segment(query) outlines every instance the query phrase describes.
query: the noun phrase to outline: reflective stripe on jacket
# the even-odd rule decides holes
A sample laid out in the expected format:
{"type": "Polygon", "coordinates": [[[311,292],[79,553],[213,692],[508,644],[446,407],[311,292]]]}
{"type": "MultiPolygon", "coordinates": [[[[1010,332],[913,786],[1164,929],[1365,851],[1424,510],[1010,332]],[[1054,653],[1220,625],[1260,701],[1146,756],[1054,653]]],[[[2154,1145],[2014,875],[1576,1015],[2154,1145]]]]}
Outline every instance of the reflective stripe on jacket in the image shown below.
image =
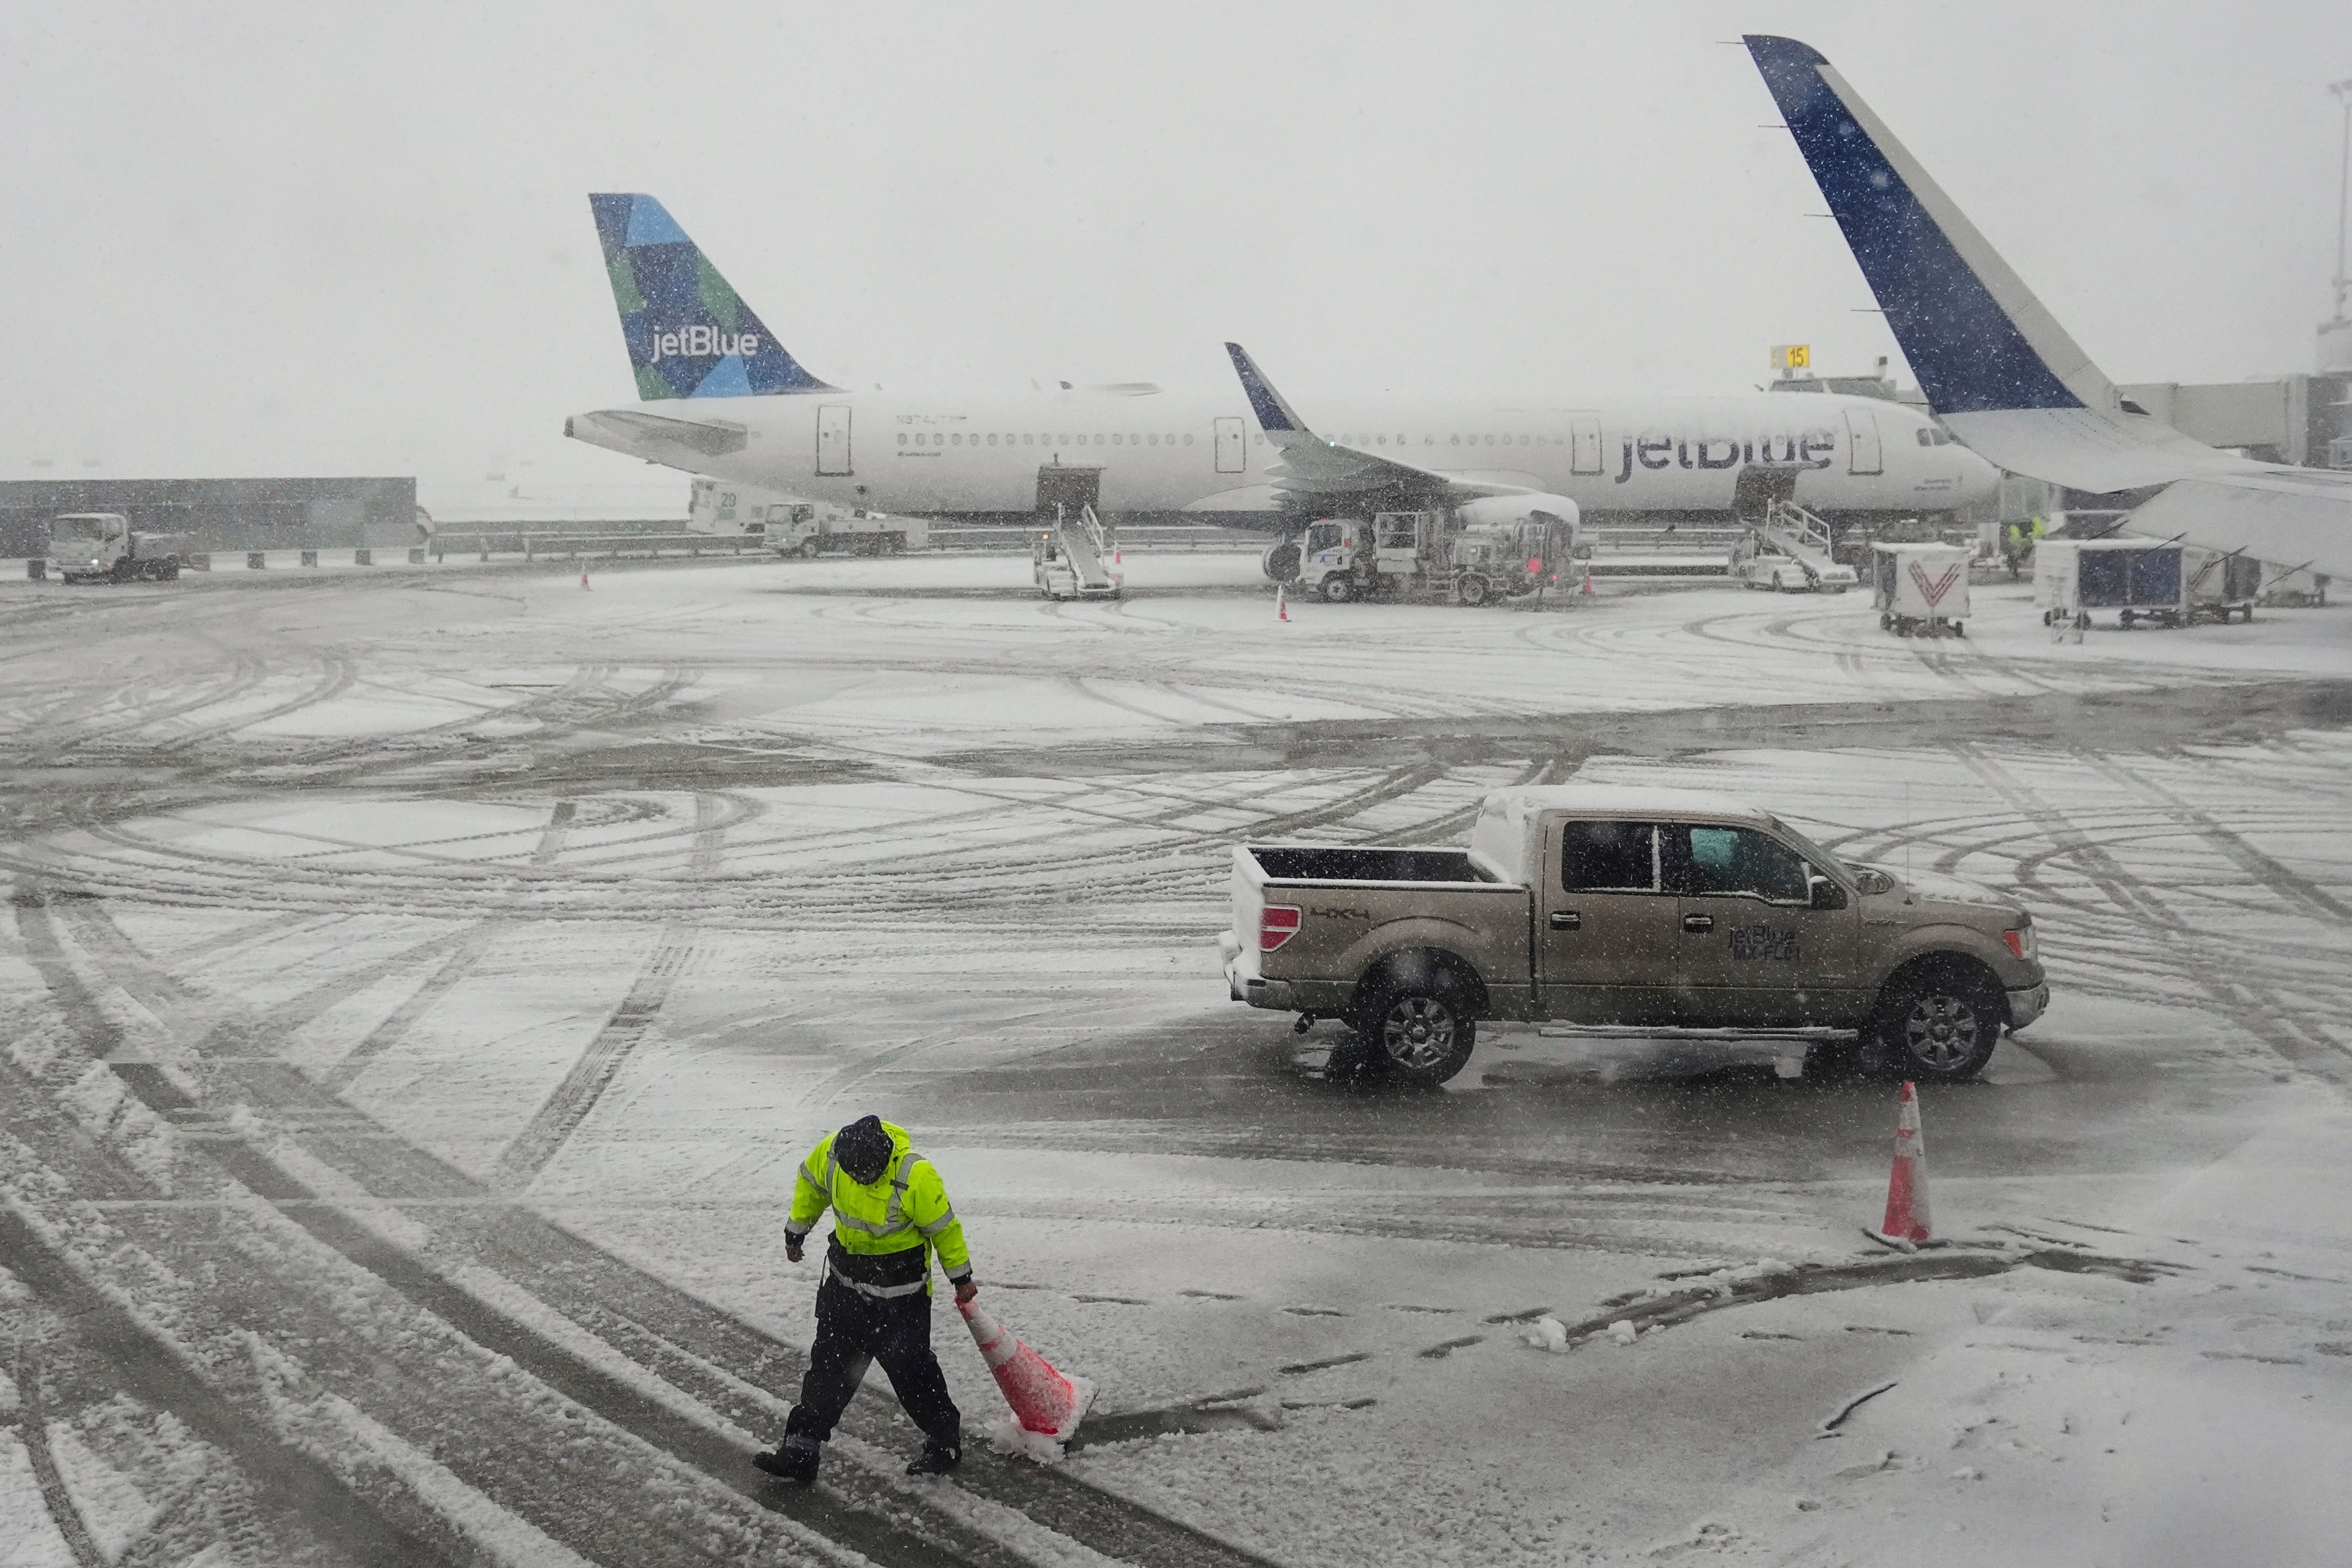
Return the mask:
{"type": "Polygon", "coordinates": [[[829,1207],[835,1220],[828,1255],[830,1273],[853,1289],[869,1296],[890,1297],[929,1291],[928,1252],[935,1249],[949,1279],[961,1281],[971,1272],[963,1234],[935,1167],[912,1149],[905,1129],[884,1122],[892,1147],[882,1176],[872,1183],[859,1183],[839,1168],[832,1151],[834,1134],[817,1143],[799,1170],[786,1232],[793,1239],[804,1238],[829,1207]]]}

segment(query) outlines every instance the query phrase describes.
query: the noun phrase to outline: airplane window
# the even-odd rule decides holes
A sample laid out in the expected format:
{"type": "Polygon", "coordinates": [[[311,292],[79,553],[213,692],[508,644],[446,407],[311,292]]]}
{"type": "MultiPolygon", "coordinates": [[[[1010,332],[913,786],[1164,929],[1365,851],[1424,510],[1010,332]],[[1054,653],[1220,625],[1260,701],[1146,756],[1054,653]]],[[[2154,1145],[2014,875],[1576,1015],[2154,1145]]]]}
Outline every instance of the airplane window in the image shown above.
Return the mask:
{"type": "Polygon", "coordinates": [[[1160,439],[1158,434],[1154,434],[1148,436],[1148,444],[1155,446],[1159,444],[1160,439]]]}
{"type": "Polygon", "coordinates": [[[1461,444],[1461,439],[1459,434],[1450,437],[1450,444],[1461,444]]]}
{"type": "Polygon", "coordinates": [[[1192,444],[1194,441],[1194,437],[1188,434],[1183,438],[1184,444],[1189,445],[1192,444]]]}
{"type": "Polygon", "coordinates": [[[1140,435],[1130,434],[1129,437],[1129,444],[1140,445],[1144,443],[1140,435]]]}
{"type": "Polygon", "coordinates": [[[1117,445],[1122,444],[1122,438],[1117,434],[1113,434],[1111,438],[1112,444],[1117,445]]]}
{"type": "Polygon", "coordinates": [[[900,433],[898,437],[898,444],[904,446],[908,444],[908,435],[904,433],[900,433]]]}
{"type": "Polygon", "coordinates": [[[1175,434],[1171,433],[1167,434],[1164,438],[1165,444],[1171,446],[1177,444],[1177,438],[1175,434]]]}
{"type": "Polygon", "coordinates": [[[1493,434],[1489,434],[1485,436],[1485,444],[1494,444],[1495,438],[1493,434]]]}
{"type": "Polygon", "coordinates": [[[1376,438],[1375,444],[1383,445],[1387,444],[1387,438],[1383,435],[1376,438]]]}

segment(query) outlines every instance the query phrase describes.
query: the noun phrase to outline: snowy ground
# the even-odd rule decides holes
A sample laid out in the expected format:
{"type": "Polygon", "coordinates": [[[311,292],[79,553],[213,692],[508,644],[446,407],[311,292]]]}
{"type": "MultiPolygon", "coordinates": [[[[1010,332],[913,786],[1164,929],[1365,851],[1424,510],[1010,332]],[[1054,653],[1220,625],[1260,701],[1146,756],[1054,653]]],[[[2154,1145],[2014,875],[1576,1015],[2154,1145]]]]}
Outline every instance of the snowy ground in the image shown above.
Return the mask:
{"type": "MultiPolygon", "coordinates": [[[[1979,588],[1965,641],[1882,634],[1865,601],[1620,584],[1538,611],[1273,604],[1250,556],[1134,557],[1124,602],[1049,606],[1008,559],[650,566],[596,573],[233,575],[117,588],[0,586],[0,716],[12,907],[0,930],[0,1563],[808,1561],[1351,1564],[1393,1562],[2327,1562],[2352,1520],[2336,1475],[2352,1421],[2352,1228],[2337,1193],[2352,1152],[2347,612],[2053,643],[2020,587],[1979,588]],[[1883,1083],[1778,1076],[1769,1046],[1495,1030],[1444,1093],[1363,1092],[1320,1077],[1332,1035],[1228,1004],[1214,963],[1227,845],[1244,835],[1445,841],[1496,785],[1571,778],[1735,789],[1859,855],[2014,887],[2037,911],[2057,999],[1978,1084],[1926,1096],[1938,1226],[1968,1245],[1915,1260],[1872,1251],[1893,1111],[1883,1083]],[[868,1109],[909,1124],[947,1176],[995,1312],[1104,1391],[1096,1419],[1058,1469],[978,1453],[951,1487],[898,1479],[912,1437],[876,1378],[813,1497],[773,1491],[742,1460],[790,1406],[814,1283],[776,1235],[800,1153],[868,1109]],[[1547,1353],[1524,1342],[1538,1316],[1652,1328],[1547,1353]]],[[[975,1429],[997,1403],[945,1312],[943,1359],[975,1429]]]]}

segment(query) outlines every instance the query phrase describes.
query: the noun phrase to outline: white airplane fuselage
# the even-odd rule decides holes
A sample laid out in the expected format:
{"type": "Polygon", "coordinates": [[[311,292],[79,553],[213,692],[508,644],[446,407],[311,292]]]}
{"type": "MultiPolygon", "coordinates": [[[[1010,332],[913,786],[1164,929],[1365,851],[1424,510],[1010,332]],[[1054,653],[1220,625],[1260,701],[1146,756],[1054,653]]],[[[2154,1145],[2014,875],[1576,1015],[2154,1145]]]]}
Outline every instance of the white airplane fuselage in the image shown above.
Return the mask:
{"type": "MultiPolygon", "coordinates": [[[[913,515],[1028,514],[1035,507],[1040,466],[1099,468],[1099,507],[1107,513],[1264,513],[1272,527],[1281,506],[1268,465],[1277,460],[1242,398],[1158,392],[1136,395],[1087,392],[971,395],[845,392],[661,401],[577,415],[565,427],[577,439],[689,472],[856,507],[913,515]]],[[[2000,474],[1916,412],[1887,401],[1827,393],[1758,393],[1690,399],[1492,399],[1344,394],[1299,400],[1326,440],[1464,478],[1569,497],[1583,515],[1730,513],[1738,474],[1751,465],[1796,470],[1794,501],[1820,514],[1906,516],[1952,511],[1994,496],[2000,474]]]]}

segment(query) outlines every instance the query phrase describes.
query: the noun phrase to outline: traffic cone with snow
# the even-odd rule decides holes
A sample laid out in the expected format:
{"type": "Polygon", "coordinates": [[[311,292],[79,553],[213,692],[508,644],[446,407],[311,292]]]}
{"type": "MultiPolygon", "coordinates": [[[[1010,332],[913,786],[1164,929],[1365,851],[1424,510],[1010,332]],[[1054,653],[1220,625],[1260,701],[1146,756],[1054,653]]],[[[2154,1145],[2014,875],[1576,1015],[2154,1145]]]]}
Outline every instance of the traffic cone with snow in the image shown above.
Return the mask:
{"type": "Polygon", "coordinates": [[[1878,1236],[1891,1241],[1916,1244],[1932,1239],[1930,1211],[1921,1123],[1914,1082],[1906,1081],[1902,1085],[1886,1209],[1878,1236]]]}
{"type": "Polygon", "coordinates": [[[1091,1384],[1068,1377],[999,1323],[974,1301],[961,1301],[957,1305],[1021,1428],[1058,1444],[1066,1440],[1076,1430],[1095,1392],[1091,1384]]]}
{"type": "Polygon", "coordinates": [[[1277,584],[1277,621],[1286,623],[1290,619],[1287,612],[1286,602],[1286,585],[1277,584]]]}
{"type": "Polygon", "coordinates": [[[584,567],[581,572],[580,586],[583,590],[590,590],[589,573],[584,567]]]}
{"type": "Polygon", "coordinates": [[[1589,567],[1582,578],[1580,590],[1580,593],[1585,596],[1591,596],[1595,591],[1591,573],[1589,567]]]}

